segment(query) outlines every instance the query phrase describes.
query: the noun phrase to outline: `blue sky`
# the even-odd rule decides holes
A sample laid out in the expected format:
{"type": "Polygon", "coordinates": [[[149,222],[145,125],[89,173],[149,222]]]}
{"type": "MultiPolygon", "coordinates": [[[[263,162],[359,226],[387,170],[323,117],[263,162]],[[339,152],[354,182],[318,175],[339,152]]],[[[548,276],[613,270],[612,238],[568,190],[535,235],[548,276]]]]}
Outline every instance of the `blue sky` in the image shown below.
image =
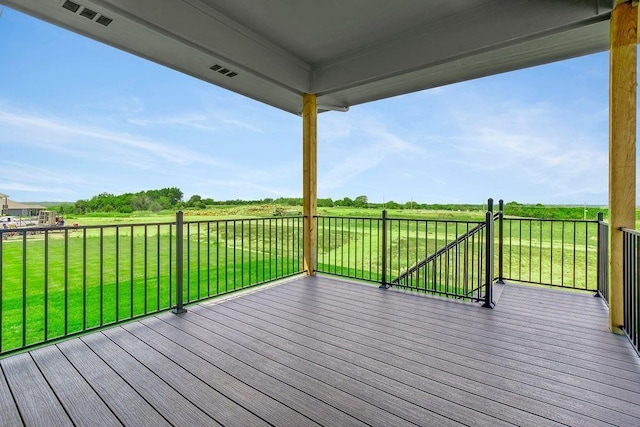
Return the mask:
{"type": "MultiPolygon", "coordinates": [[[[216,87],[6,8],[0,21],[0,192],[17,201],[73,201],[104,192],[116,194],[167,187],[180,187],[187,198],[194,193],[217,200],[301,196],[301,118],[216,87]]],[[[607,204],[608,98],[608,52],[352,107],[348,113],[327,112],[318,117],[318,197],[340,198],[367,195],[371,201],[418,201],[424,203],[480,203],[488,197],[526,203],[607,204]]]]}

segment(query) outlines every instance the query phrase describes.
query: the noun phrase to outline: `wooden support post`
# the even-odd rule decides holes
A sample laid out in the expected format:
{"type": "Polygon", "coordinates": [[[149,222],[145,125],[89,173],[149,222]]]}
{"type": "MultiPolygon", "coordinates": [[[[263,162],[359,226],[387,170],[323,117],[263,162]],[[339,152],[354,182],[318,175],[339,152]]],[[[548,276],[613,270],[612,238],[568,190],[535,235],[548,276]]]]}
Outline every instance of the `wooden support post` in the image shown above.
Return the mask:
{"type": "Polygon", "coordinates": [[[317,106],[315,94],[303,94],[303,205],[304,227],[303,235],[304,247],[304,259],[303,266],[307,275],[315,275],[316,269],[317,235],[316,231],[317,197],[317,106]]]}
{"type": "Polygon", "coordinates": [[[609,154],[609,193],[611,242],[610,249],[610,282],[609,296],[610,330],[615,333],[622,333],[621,327],[624,319],[623,292],[623,236],[620,227],[635,229],[636,185],[636,120],[637,50],[638,7],[634,2],[617,0],[611,16],[610,57],[610,127],[609,154]]]}

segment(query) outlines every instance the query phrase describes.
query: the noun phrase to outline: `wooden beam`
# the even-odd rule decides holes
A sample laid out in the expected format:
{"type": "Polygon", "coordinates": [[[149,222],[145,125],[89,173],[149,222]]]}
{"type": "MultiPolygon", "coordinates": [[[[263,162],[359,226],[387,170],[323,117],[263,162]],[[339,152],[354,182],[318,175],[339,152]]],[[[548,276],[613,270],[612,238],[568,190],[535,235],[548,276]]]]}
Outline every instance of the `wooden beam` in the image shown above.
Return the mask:
{"type": "Polygon", "coordinates": [[[622,333],[621,327],[624,319],[623,304],[623,236],[620,227],[635,229],[636,187],[636,112],[638,8],[637,3],[629,1],[617,1],[611,17],[610,58],[610,96],[609,185],[610,225],[611,234],[610,255],[609,311],[611,332],[622,333]]]}
{"type": "MultiPolygon", "coordinates": [[[[638,18],[638,23],[640,24],[640,7],[636,9],[638,9],[637,20],[638,18]]],[[[640,32],[638,32],[637,36],[637,40],[636,38],[638,44],[640,44],[640,32]]]]}
{"type": "Polygon", "coordinates": [[[315,94],[303,94],[303,101],[303,204],[304,226],[303,238],[304,240],[304,270],[307,275],[315,275],[316,271],[316,253],[317,249],[316,242],[317,240],[316,229],[317,199],[317,103],[315,94]]]}

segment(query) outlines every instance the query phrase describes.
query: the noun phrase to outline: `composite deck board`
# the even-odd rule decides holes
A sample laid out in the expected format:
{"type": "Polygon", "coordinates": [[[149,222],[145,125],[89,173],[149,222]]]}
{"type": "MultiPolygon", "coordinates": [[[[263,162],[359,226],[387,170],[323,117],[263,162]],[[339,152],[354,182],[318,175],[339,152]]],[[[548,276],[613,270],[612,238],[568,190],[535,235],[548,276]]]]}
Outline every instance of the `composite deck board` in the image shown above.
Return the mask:
{"type": "Polygon", "coordinates": [[[445,410],[447,406],[455,406],[448,401],[437,396],[429,395],[415,388],[411,388],[386,377],[381,380],[375,377],[380,374],[363,369],[352,363],[346,364],[341,359],[328,360],[332,357],[326,353],[321,353],[307,345],[299,345],[294,349],[281,345],[285,350],[272,345],[278,341],[278,336],[258,332],[262,339],[258,339],[246,332],[250,327],[235,323],[233,327],[221,328],[219,321],[225,322],[226,317],[216,317],[215,312],[202,308],[195,312],[210,320],[198,320],[198,324],[207,324],[222,336],[233,336],[234,340],[246,347],[273,359],[286,360],[287,365],[299,371],[303,371],[311,374],[320,381],[331,384],[346,392],[417,424],[442,425],[453,425],[453,419],[465,419],[468,423],[491,425],[500,424],[495,419],[491,419],[459,406],[448,413],[445,410]],[[429,411],[428,407],[433,407],[442,415],[429,411]]]}
{"type": "MultiPolygon", "coordinates": [[[[498,332],[506,326],[498,309],[494,310],[486,310],[490,313],[481,314],[470,319],[456,321],[472,332],[459,332],[469,338],[466,342],[470,345],[474,343],[483,343],[480,337],[484,330],[479,330],[480,334],[475,334],[472,324],[483,320],[491,322],[485,325],[487,329],[498,332]]],[[[393,306],[389,305],[385,308],[380,308],[377,314],[382,314],[377,322],[388,322],[401,325],[405,328],[411,327],[410,322],[417,323],[422,323],[422,318],[405,319],[403,313],[407,310],[407,306],[394,304],[393,306]],[[388,314],[387,318],[383,314],[388,314]]],[[[615,366],[578,364],[572,357],[559,357],[553,354],[555,361],[562,360],[570,365],[583,366],[589,366],[590,370],[594,369],[603,371],[608,375],[612,375],[624,379],[629,379],[626,370],[627,366],[618,369],[619,363],[615,366]]],[[[491,343],[492,350],[496,347],[510,350],[514,353],[539,354],[542,359],[548,357],[547,353],[537,351],[537,346],[524,341],[518,346],[511,346],[502,340],[494,340],[490,341],[484,340],[491,343]]],[[[367,312],[366,308],[368,304],[376,304],[373,300],[368,302],[362,295],[351,303],[345,303],[345,299],[331,295],[326,295],[330,300],[342,305],[343,309],[338,309],[327,306],[327,310],[343,310],[347,307],[351,310],[359,310],[364,316],[367,312]]],[[[455,335],[444,331],[438,331],[433,328],[423,328],[425,333],[431,334],[432,338],[440,339],[451,342],[458,338],[459,333],[455,335]]],[[[638,362],[630,350],[621,361],[626,365],[637,366],[638,362]]],[[[535,325],[531,325],[531,335],[540,335],[544,333],[535,325]]],[[[625,338],[620,336],[613,336],[619,345],[624,344],[625,338]]],[[[451,304],[450,310],[454,311],[459,308],[459,304],[451,304]]],[[[565,328],[559,324],[554,327],[557,332],[565,328]]],[[[565,353],[565,349],[559,348],[554,351],[559,354],[565,353]]],[[[456,320],[451,316],[447,316],[450,321],[449,323],[453,325],[456,320]]],[[[384,297],[378,295],[379,301],[384,301],[384,297]]],[[[608,337],[613,334],[607,333],[601,336],[608,337]]],[[[632,378],[631,381],[638,383],[637,379],[632,378]]],[[[637,389],[637,384],[630,386],[637,389]]],[[[420,316],[420,312],[416,312],[416,316],[420,316]]],[[[447,315],[446,308],[443,314],[447,315]]],[[[521,320],[526,323],[526,318],[521,320]]],[[[599,338],[600,334],[594,334],[599,338]]],[[[331,289],[327,293],[332,293],[331,289]]]]}
{"type": "MultiPolygon", "coordinates": [[[[460,349],[468,349],[506,358],[510,358],[538,366],[556,368],[562,365],[576,375],[586,375],[593,376],[599,374],[603,382],[615,385],[633,391],[640,391],[640,383],[634,378],[628,378],[628,369],[638,365],[630,356],[626,362],[616,362],[616,366],[599,363],[588,363],[564,354],[564,350],[560,349],[552,353],[540,350],[534,345],[529,345],[524,339],[521,344],[508,343],[501,340],[487,340],[472,333],[463,333],[451,334],[447,327],[448,323],[446,317],[442,318],[439,324],[441,328],[436,327],[438,323],[432,323],[428,328],[419,328],[412,325],[401,314],[405,307],[396,305],[392,307],[397,310],[396,315],[387,317],[373,316],[367,314],[365,296],[361,296],[358,302],[346,303],[344,299],[337,299],[332,295],[330,300],[334,306],[325,305],[322,309],[329,313],[338,315],[346,310],[356,311],[362,320],[367,319],[367,323],[374,324],[381,327],[388,323],[408,332],[413,332],[409,335],[419,337],[424,336],[453,346],[460,349]],[[362,309],[356,308],[362,304],[362,309]]],[[[497,314],[493,314],[492,323],[497,323],[497,314]]]]}
{"type": "Polygon", "coordinates": [[[18,408],[4,376],[3,370],[0,364],[0,413],[3,417],[0,417],[0,426],[19,426],[23,425],[18,408]]]}
{"type": "Polygon", "coordinates": [[[55,427],[60,426],[73,426],[71,420],[34,362],[30,354],[26,353],[0,361],[9,386],[17,403],[18,408],[26,425],[55,427]]]}
{"type": "MultiPolygon", "coordinates": [[[[514,422],[517,415],[527,418],[529,414],[514,413],[502,404],[489,408],[490,414],[482,413],[484,397],[467,395],[464,391],[452,389],[443,384],[432,382],[426,384],[419,378],[412,378],[409,372],[396,369],[387,362],[381,362],[354,352],[341,355],[339,346],[334,345],[330,339],[324,339],[318,334],[314,337],[302,333],[298,334],[292,329],[286,329],[284,334],[292,339],[296,338],[292,333],[296,334],[299,342],[303,342],[302,348],[309,346],[317,351],[322,348],[325,356],[332,356],[344,363],[348,361],[352,371],[357,372],[356,379],[365,382],[373,382],[378,380],[376,385],[386,392],[408,400],[414,400],[414,404],[427,403],[428,407],[436,408],[439,413],[450,418],[475,425],[499,425],[500,420],[514,422]],[[472,408],[450,400],[455,396],[467,402],[472,408]]],[[[277,325],[260,320],[258,324],[268,324],[269,329],[278,329],[277,325]]],[[[545,425],[545,420],[536,419],[537,425],[545,425]]],[[[318,363],[327,363],[327,360],[318,359],[318,363]]],[[[308,350],[304,352],[297,351],[310,357],[308,350]]],[[[334,369],[342,369],[337,364],[334,369]]],[[[242,327],[234,323],[234,327],[242,327]]],[[[345,374],[353,376],[353,372],[345,374]]],[[[231,314],[225,310],[226,315],[231,314]]]]}
{"type": "MultiPolygon", "coordinates": [[[[273,360],[245,348],[212,332],[202,325],[200,321],[194,322],[173,316],[165,316],[167,321],[186,332],[197,336],[222,352],[235,358],[250,366],[254,366],[263,373],[303,392],[317,399],[319,403],[323,402],[341,411],[346,415],[348,414],[366,424],[374,426],[408,426],[412,423],[344,392],[329,384],[316,380],[309,374],[297,371],[287,366],[286,361],[273,360]]],[[[323,419],[330,419],[326,415],[323,419]]]]}
{"type": "Polygon", "coordinates": [[[249,426],[268,426],[269,424],[209,386],[180,366],[174,363],[123,328],[114,328],[104,332],[105,335],[123,349],[134,357],[148,369],[154,373],[209,416],[224,426],[236,426],[240,427],[249,426]],[[209,404],[216,401],[215,405],[209,404]]]}
{"type": "MultiPolygon", "coordinates": [[[[579,338],[590,340],[595,334],[601,337],[602,342],[618,344],[616,336],[609,333],[606,324],[607,316],[602,316],[601,320],[597,322],[597,331],[591,327],[565,325],[567,317],[563,312],[572,306],[568,303],[555,303],[551,300],[543,304],[534,298],[522,300],[509,300],[509,296],[515,292],[519,293],[523,286],[513,285],[508,285],[505,294],[506,305],[498,303],[497,309],[500,313],[501,324],[495,324],[499,328],[503,326],[510,326],[502,329],[509,333],[511,326],[519,326],[535,328],[544,331],[544,335],[557,333],[560,329],[560,335],[567,339],[579,338]],[[535,323],[531,323],[528,314],[530,310],[537,313],[545,312],[535,323]],[[573,331],[571,335],[565,332],[569,330],[573,331]]],[[[428,316],[431,310],[446,310],[451,311],[453,315],[458,314],[467,315],[468,311],[463,308],[456,308],[449,305],[439,305],[435,299],[423,306],[423,315],[428,316]]],[[[491,312],[478,315],[477,319],[493,319],[496,315],[491,312]]],[[[594,297],[593,303],[597,303],[599,307],[599,314],[606,313],[601,302],[594,297]]],[[[354,289],[345,289],[345,291],[354,294],[354,289]]],[[[584,295],[571,293],[578,298],[584,297],[584,295]]],[[[412,298],[404,298],[404,302],[410,302],[412,298]]],[[[563,294],[563,291],[553,290],[552,292],[563,294]]],[[[418,310],[421,306],[413,304],[418,310]]],[[[485,332],[479,329],[480,333],[485,332]]],[[[371,296],[371,291],[367,295],[371,296]]]]}
{"type": "MultiPolygon", "coordinates": [[[[400,327],[396,327],[403,321],[403,315],[410,314],[420,315],[420,309],[407,305],[401,307],[395,306],[396,312],[380,309],[372,316],[368,315],[371,311],[367,311],[367,304],[374,303],[360,297],[358,301],[351,302],[349,311],[357,311],[359,316],[369,316],[372,320],[362,323],[375,329],[382,325],[391,324],[398,331],[405,332],[405,328],[414,328],[409,334],[409,338],[415,334],[420,335],[429,328],[415,325],[431,325],[445,317],[448,331],[452,335],[477,337],[489,341],[500,339],[507,342],[520,343],[524,340],[537,346],[541,344],[552,344],[556,346],[562,343],[559,334],[551,338],[543,339],[539,333],[535,333],[519,327],[494,327],[488,324],[481,330],[477,329],[478,318],[474,316],[473,318],[455,313],[456,305],[449,305],[449,311],[445,303],[443,311],[438,311],[433,307],[426,308],[420,318],[420,322],[411,322],[412,316],[400,327]],[[388,316],[380,316],[381,313],[388,316]],[[514,328],[519,330],[513,332],[514,328]],[[503,333],[499,333],[502,328],[503,333]]],[[[291,301],[301,303],[299,294],[297,302],[293,291],[286,295],[279,296],[272,293],[264,296],[265,300],[278,302],[291,301]]],[[[594,352],[587,347],[588,341],[584,339],[579,343],[573,342],[567,343],[570,348],[576,346],[577,349],[588,352],[594,352]]],[[[629,350],[616,351],[613,357],[625,361],[629,361],[629,350]]],[[[609,345],[601,350],[610,349],[618,350],[616,346],[609,345]]],[[[344,313],[342,309],[333,307],[333,312],[344,313]]],[[[599,346],[595,353],[601,353],[599,346]]],[[[444,304],[439,304],[435,307],[440,307],[444,304]]]]}
{"type": "MultiPolygon", "coordinates": [[[[259,391],[248,384],[219,368],[212,363],[196,354],[179,344],[141,323],[124,324],[125,329],[168,358],[175,364],[184,368],[199,379],[244,407],[249,409],[254,413],[272,425],[289,426],[309,425],[313,423],[310,419],[272,397],[259,391]]],[[[153,322],[152,318],[145,322],[153,322]]],[[[201,347],[207,349],[202,343],[201,347]]],[[[274,396],[278,397],[277,391],[274,396]]]]}
{"type": "MultiPolygon", "coordinates": [[[[566,339],[576,339],[591,340],[595,333],[593,328],[577,327],[567,328],[563,312],[567,307],[572,307],[567,304],[547,304],[540,308],[535,308],[536,313],[544,309],[544,314],[540,320],[532,324],[526,311],[533,305],[539,305],[532,299],[524,301],[507,301],[509,304],[500,304],[496,307],[500,313],[501,323],[491,322],[486,330],[477,330],[482,335],[489,331],[494,330],[498,332],[509,333],[513,327],[521,326],[529,331],[533,328],[545,331],[542,337],[546,337],[547,333],[552,334],[560,329],[560,336],[566,339]],[[566,330],[572,330],[574,334],[568,335],[566,330]],[[504,328],[507,324],[510,328],[504,328]],[[495,325],[494,329],[490,328],[495,325]]],[[[398,306],[401,300],[407,306],[415,309],[411,312],[428,320],[432,312],[438,314],[447,312],[451,318],[469,319],[468,310],[464,307],[438,304],[438,300],[431,299],[425,303],[418,302],[412,295],[408,294],[409,298],[395,299],[390,303],[398,306]]],[[[386,313],[395,317],[399,312],[388,310],[391,306],[385,303],[385,297],[375,292],[375,289],[370,289],[365,295],[380,303],[379,309],[382,314],[386,313]]],[[[607,331],[605,323],[605,329],[598,334],[603,342],[619,344],[618,338],[607,331]]],[[[473,316],[473,320],[491,320],[497,316],[494,311],[473,316]]],[[[343,291],[354,296],[358,291],[348,287],[343,291]]],[[[513,293],[514,285],[507,286],[506,297],[513,293]]],[[[599,311],[604,311],[600,301],[593,301],[599,304],[599,311]]],[[[598,325],[602,326],[602,320],[607,320],[605,315],[598,325]]],[[[584,296],[580,294],[572,294],[579,298],[584,296]]],[[[515,288],[519,293],[521,285],[515,288]]],[[[553,291],[557,293],[563,293],[560,291],[553,291]]],[[[322,282],[317,285],[322,286],[322,282]]]]}
{"type": "Polygon", "coordinates": [[[503,296],[513,305],[505,306],[503,310],[504,313],[526,314],[528,318],[536,318],[543,322],[550,320],[544,317],[550,311],[554,311],[554,318],[561,319],[563,323],[577,330],[583,330],[584,325],[606,333],[608,330],[608,326],[600,321],[608,316],[602,316],[601,306],[605,303],[599,298],[595,297],[591,294],[575,293],[571,293],[572,304],[566,300],[553,300],[551,296],[560,292],[558,290],[553,292],[546,292],[549,296],[542,298],[536,297],[536,294],[525,292],[515,295],[511,291],[503,296]],[[566,302],[567,309],[559,313],[554,310],[555,306],[564,304],[566,302]]]}
{"type": "Polygon", "coordinates": [[[201,302],[180,315],[165,313],[0,360],[0,425],[161,425],[288,426],[327,425],[524,426],[567,425],[637,425],[640,414],[640,360],[625,338],[609,333],[606,304],[589,294],[507,283],[494,310],[484,309],[477,304],[441,299],[393,289],[389,291],[326,276],[296,279],[231,298],[201,302]]]}
{"type": "MultiPolygon", "coordinates": [[[[169,422],[165,419],[124,380],[114,371],[83,342],[79,339],[73,339],[56,345],[61,351],[110,408],[124,425],[140,425],[169,426],[169,422]]],[[[85,404],[82,400],[77,404],[85,404]]]]}
{"type": "MultiPolygon", "coordinates": [[[[525,340],[530,345],[535,343],[536,349],[544,346],[551,351],[563,351],[570,352],[574,350],[572,354],[579,358],[585,358],[603,356],[625,362],[629,360],[629,352],[612,345],[598,342],[589,347],[590,340],[578,338],[571,342],[561,339],[559,333],[557,339],[543,336],[523,327],[514,326],[508,330],[497,328],[483,330],[480,334],[476,333],[472,334],[471,322],[477,322],[477,318],[471,319],[463,314],[456,314],[451,310],[447,310],[447,305],[440,304],[427,310],[422,307],[405,306],[402,314],[413,314],[408,319],[397,311],[390,308],[380,309],[376,314],[377,318],[381,314],[388,316],[377,319],[378,323],[387,319],[395,324],[401,321],[417,329],[415,320],[416,316],[422,321],[418,324],[428,324],[432,321],[439,321],[442,316],[446,316],[448,320],[449,333],[455,331],[457,336],[467,336],[472,335],[473,338],[482,337],[489,340],[499,339],[504,342],[521,343],[525,340]],[[558,345],[563,345],[559,349],[558,345]]],[[[356,310],[360,307],[360,312],[367,315],[372,312],[366,307],[374,301],[367,299],[360,300],[350,303],[350,310],[356,310]]],[[[292,292],[279,298],[290,300],[300,294],[292,292]]],[[[278,298],[277,294],[267,294],[264,298],[273,299],[278,298]]]]}
{"type": "Polygon", "coordinates": [[[124,350],[102,334],[93,334],[81,339],[106,363],[126,381],[152,406],[168,421],[175,426],[182,423],[188,425],[205,425],[218,426],[218,423],[186,399],[178,392],[124,350]]]}
{"type": "MultiPolygon", "coordinates": [[[[290,317],[284,314],[288,312],[296,313],[303,321],[305,326],[343,338],[353,343],[371,344],[371,340],[380,340],[392,346],[373,346],[377,348],[391,350],[391,354],[383,359],[388,361],[388,357],[406,357],[414,354],[414,360],[426,368],[432,368],[442,373],[448,373],[455,377],[460,377],[505,390],[518,390],[518,393],[536,400],[559,406],[574,411],[580,404],[580,412],[604,420],[615,416],[628,423],[635,422],[636,417],[640,417],[640,408],[626,405],[618,399],[610,398],[603,398],[601,394],[561,384],[552,383],[550,387],[539,381],[538,377],[518,372],[512,373],[506,372],[499,366],[500,360],[494,360],[493,364],[475,363],[475,359],[451,358],[451,353],[444,354],[414,341],[385,332],[381,328],[371,329],[363,328],[354,322],[348,323],[344,318],[337,320],[322,316],[309,314],[304,310],[292,307],[272,301],[268,302],[263,297],[260,304],[249,304],[250,297],[233,301],[240,305],[246,306],[247,310],[239,309],[240,314],[236,318],[246,322],[249,317],[244,314],[265,312],[275,316],[272,323],[268,323],[269,317],[259,316],[263,319],[255,323],[256,334],[269,336],[268,342],[275,343],[277,339],[267,334],[277,334],[279,329],[285,330],[276,337],[285,337],[289,327],[281,328],[290,317]],[[610,411],[609,406],[623,412],[628,412],[628,416],[610,411]],[[492,372],[487,376],[484,371],[492,372]]],[[[240,323],[234,323],[233,328],[240,330],[240,323]]],[[[224,308],[233,308],[233,304],[225,304],[224,308]]],[[[320,346],[325,352],[327,347],[320,346]]],[[[344,360],[351,360],[346,355],[344,360]]]]}
{"type": "MultiPolygon", "coordinates": [[[[574,401],[565,404],[570,410],[559,406],[555,400],[543,398],[543,392],[528,393],[528,397],[537,396],[528,407],[521,404],[521,395],[525,395],[521,389],[516,394],[503,387],[495,387],[491,385],[493,378],[483,381],[483,375],[468,374],[466,378],[455,366],[449,366],[449,372],[424,360],[424,354],[406,349],[394,354],[391,342],[381,343],[375,336],[364,339],[356,332],[345,331],[322,323],[317,329],[307,327],[309,320],[305,321],[305,325],[289,323],[288,316],[275,308],[270,315],[259,316],[256,327],[266,323],[264,332],[280,330],[282,335],[287,336],[287,332],[298,330],[302,334],[306,333],[321,341],[316,347],[330,353],[333,346],[344,349],[348,346],[360,353],[344,356],[345,361],[370,367],[374,371],[385,372],[393,378],[400,379],[417,387],[429,387],[430,392],[442,394],[448,389],[452,396],[459,396],[461,402],[483,401],[488,394],[509,408],[498,405],[478,405],[475,409],[479,411],[499,411],[486,414],[512,423],[519,418],[531,424],[545,425],[546,419],[532,419],[531,413],[543,418],[552,413],[557,422],[576,425],[587,423],[598,426],[596,419],[605,420],[608,411],[610,416],[616,416],[626,423],[632,422],[636,418],[601,409],[593,411],[590,405],[584,402],[581,409],[592,414],[595,419],[585,417],[580,413],[572,410],[576,406],[574,401]],[[399,355],[414,352],[413,360],[404,359],[399,355]],[[430,384],[422,376],[424,372],[429,372],[430,384]],[[368,359],[364,363],[359,359],[368,359]],[[336,338],[342,331],[341,338],[336,338]],[[358,340],[362,345],[356,346],[358,340]],[[524,408],[526,413],[521,413],[524,408]]],[[[250,318],[249,313],[267,313],[258,305],[247,305],[245,311],[239,306],[237,321],[250,318]]],[[[230,304],[217,307],[227,317],[233,316],[229,309],[230,304]]],[[[245,301],[235,303],[244,305],[245,301]]],[[[356,326],[348,326],[350,330],[356,326]]],[[[234,328],[241,325],[233,324],[234,328]]]]}
{"type": "MultiPolygon", "coordinates": [[[[562,339],[560,334],[548,337],[538,333],[532,333],[531,329],[515,326],[508,328],[500,327],[496,328],[489,326],[481,331],[473,330],[473,324],[478,322],[476,318],[470,319],[468,315],[455,313],[453,309],[447,311],[447,305],[443,308],[431,307],[427,309],[405,305],[402,309],[404,314],[412,315],[408,320],[398,313],[387,309],[382,309],[374,316],[380,318],[379,314],[387,314],[383,318],[376,319],[376,323],[390,323],[395,324],[399,321],[403,321],[414,329],[425,329],[423,325],[427,325],[446,316],[448,321],[448,333],[454,333],[460,337],[471,334],[476,337],[488,340],[500,340],[517,344],[525,342],[530,345],[534,345],[539,348],[543,346],[552,351],[558,351],[558,346],[562,347],[560,351],[575,351],[596,357],[605,356],[622,361],[628,361],[629,349],[623,350],[610,344],[595,343],[591,348],[587,339],[578,339],[570,341],[562,339]],[[417,315],[421,322],[414,322],[417,315]]],[[[350,310],[356,310],[361,307],[360,312],[367,314],[371,313],[367,308],[368,300],[354,302],[350,310]]],[[[272,300],[279,298],[290,300],[296,296],[293,294],[280,297],[273,294],[267,294],[264,299],[272,300]]]]}
{"type": "Polygon", "coordinates": [[[363,426],[367,424],[321,401],[293,386],[264,373],[257,366],[249,365],[228,355],[197,337],[201,333],[207,334],[206,330],[184,319],[176,318],[166,315],[166,321],[156,318],[143,322],[146,325],[190,350],[195,354],[227,372],[238,379],[286,404],[319,425],[331,420],[337,425],[354,426],[363,426]],[[183,328],[176,327],[172,323],[181,323],[183,328]],[[184,328],[190,328],[187,334],[184,328]]]}
{"type": "Polygon", "coordinates": [[[105,403],[64,356],[56,346],[48,346],[31,352],[31,355],[73,422],[79,426],[121,426],[122,424],[105,403]],[[78,406],[79,401],[84,403],[78,406]]]}

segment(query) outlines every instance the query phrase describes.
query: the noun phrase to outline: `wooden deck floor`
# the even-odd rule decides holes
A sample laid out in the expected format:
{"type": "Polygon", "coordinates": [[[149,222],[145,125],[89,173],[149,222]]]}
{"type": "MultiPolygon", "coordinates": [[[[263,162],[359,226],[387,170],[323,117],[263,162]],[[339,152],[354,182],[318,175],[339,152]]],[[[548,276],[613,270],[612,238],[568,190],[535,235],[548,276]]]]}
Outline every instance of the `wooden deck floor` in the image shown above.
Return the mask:
{"type": "Polygon", "coordinates": [[[556,290],[507,285],[495,309],[398,292],[322,277],[297,279],[231,299],[194,305],[183,315],[167,313],[0,360],[0,425],[166,425],[283,426],[328,425],[350,426],[459,425],[486,426],[515,425],[640,426],[640,360],[625,338],[608,333],[606,309],[598,298],[556,290]]]}

